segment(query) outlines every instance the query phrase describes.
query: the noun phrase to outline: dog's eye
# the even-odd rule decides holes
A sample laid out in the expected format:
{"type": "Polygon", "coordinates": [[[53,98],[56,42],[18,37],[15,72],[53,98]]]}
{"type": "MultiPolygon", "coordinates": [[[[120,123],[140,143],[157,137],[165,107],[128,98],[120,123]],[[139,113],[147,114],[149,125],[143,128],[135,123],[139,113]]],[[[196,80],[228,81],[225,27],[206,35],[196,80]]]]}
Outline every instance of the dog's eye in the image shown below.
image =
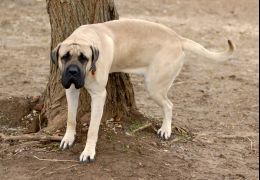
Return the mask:
{"type": "Polygon", "coordinates": [[[88,59],[82,52],[79,57],[79,61],[82,63],[86,63],[88,60],[88,59]]]}
{"type": "Polygon", "coordinates": [[[69,61],[71,56],[69,52],[68,52],[63,56],[62,55],[61,59],[66,62],[69,61]]]}

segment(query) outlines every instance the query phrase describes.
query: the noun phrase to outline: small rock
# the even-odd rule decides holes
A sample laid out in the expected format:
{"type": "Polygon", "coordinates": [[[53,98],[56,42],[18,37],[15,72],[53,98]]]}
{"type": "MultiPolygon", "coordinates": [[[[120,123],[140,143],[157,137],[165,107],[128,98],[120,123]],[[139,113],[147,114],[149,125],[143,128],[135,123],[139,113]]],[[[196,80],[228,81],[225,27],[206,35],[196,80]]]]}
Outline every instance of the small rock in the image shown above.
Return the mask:
{"type": "Polygon", "coordinates": [[[56,133],[60,133],[61,131],[62,130],[57,130],[56,133]]]}
{"type": "Polygon", "coordinates": [[[134,136],[130,133],[128,132],[124,133],[128,136],[134,136]]]}
{"type": "Polygon", "coordinates": [[[144,165],[140,162],[138,164],[140,167],[144,167],[144,165]]]}
{"type": "Polygon", "coordinates": [[[235,79],[238,77],[235,75],[230,75],[229,78],[234,80],[235,79]]]}
{"type": "Polygon", "coordinates": [[[45,104],[36,104],[34,108],[36,111],[41,111],[43,109],[44,105],[45,104]]]}
{"type": "Polygon", "coordinates": [[[88,127],[84,127],[83,129],[82,127],[82,132],[84,132],[84,133],[88,131],[88,127]]]}
{"type": "Polygon", "coordinates": [[[155,142],[151,142],[151,145],[156,146],[157,146],[157,143],[155,142]]]}
{"type": "Polygon", "coordinates": [[[165,166],[170,166],[170,164],[169,163],[165,163],[164,162],[165,166]]]}
{"type": "Polygon", "coordinates": [[[223,159],[227,158],[222,154],[219,155],[220,158],[225,158],[223,159]]]}

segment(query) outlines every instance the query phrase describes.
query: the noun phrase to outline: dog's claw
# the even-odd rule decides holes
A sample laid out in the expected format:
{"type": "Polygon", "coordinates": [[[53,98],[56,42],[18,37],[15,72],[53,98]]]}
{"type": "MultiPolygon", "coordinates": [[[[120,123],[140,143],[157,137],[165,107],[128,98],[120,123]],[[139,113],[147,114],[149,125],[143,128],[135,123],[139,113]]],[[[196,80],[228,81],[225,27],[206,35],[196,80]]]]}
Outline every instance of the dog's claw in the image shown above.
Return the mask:
{"type": "Polygon", "coordinates": [[[161,127],[163,128],[159,129],[157,133],[160,138],[164,140],[168,140],[171,136],[171,128],[168,128],[168,129],[161,127]]]}
{"type": "Polygon", "coordinates": [[[60,149],[64,150],[68,149],[72,147],[75,141],[75,135],[73,134],[65,134],[65,135],[62,140],[60,144],[60,149]]]}
{"type": "Polygon", "coordinates": [[[74,145],[74,140],[72,143],[62,142],[60,146],[60,149],[64,150],[69,149],[74,145]]]}
{"type": "Polygon", "coordinates": [[[80,163],[90,163],[94,162],[95,158],[95,149],[93,149],[89,148],[89,149],[83,151],[80,157],[80,163]]]}
{"type": "Polygon", "coordinates": [[[89,156],[81,155],[80,159],[80,163],[86,164],[84,163],[91,163],[95,161],[93,160],[95,160],[93,156],[92,158],[89,156]]]}
{"type": "Polygon", "coordinates": [[[64,142],[61,141],[59,148],[62,149],[64,142]]]}
{"type": "Polygon", "coordinates": [[[84,158],[80,160],[80,163],[84,164],[89,163],[91,163],[95,161],[94,159],[90,158],[90,156],[86,157],[88,158],[84,158]]]}

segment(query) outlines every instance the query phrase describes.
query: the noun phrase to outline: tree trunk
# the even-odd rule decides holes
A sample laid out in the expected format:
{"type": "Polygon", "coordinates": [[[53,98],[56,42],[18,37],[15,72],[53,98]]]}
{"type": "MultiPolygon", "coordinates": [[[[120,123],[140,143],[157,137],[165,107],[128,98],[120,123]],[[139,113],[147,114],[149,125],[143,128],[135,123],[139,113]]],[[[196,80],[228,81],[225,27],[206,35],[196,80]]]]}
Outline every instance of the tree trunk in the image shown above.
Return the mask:
{"type": "MultiPolygon", "coordinates": [[[[118,14],[113,0],[47,0],[47,10],[49,15],[51,27],[51,49],[55,48],[58,44],[64,40],[77,28],[81,25],[103,22],[118,19],[118,14]]],[[[128,75],[121,73],[110,74],[109,81],[107,87],[107,98],[103,118],[120,118],[129,114],[130,110],[136,109],[133,88],[128,75]]],[[[65,94],[65,91],[59,81],[60,79],[60,73],[56,66],[51,64],[50,76],[44,96],[44,107],[42,113],[48,120],[48,125],[47,130],[51,132],[64,127],[67,117],[67,106],[65,94]]],[[[78,119],[88,119],[90,114],[90,97],[85,89],[81,90],[78,114],[78,119]]]]}

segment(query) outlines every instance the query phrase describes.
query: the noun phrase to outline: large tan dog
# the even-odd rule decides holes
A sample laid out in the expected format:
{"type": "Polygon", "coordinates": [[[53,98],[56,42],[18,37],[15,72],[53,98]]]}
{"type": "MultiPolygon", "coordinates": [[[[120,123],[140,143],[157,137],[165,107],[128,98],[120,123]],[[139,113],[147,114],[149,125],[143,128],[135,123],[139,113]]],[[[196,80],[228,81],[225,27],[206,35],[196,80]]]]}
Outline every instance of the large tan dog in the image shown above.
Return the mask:
{"type": "Polygon", "coordinates": [[[182,37],[178,35],[172,30],[162,25],[141,20],[131,20],[125,19],[98,24],[81,26],[69,37],[55,48],[52,53],[52,61],[58,65],[62,75],[62,83],[66,91],[68,106],[67,130],[60,146],[61,148],[65,149],[71,146],[74,142],[76,131],[76,116],[78,104],[79,93],[79,89],[85,87],[90,94],[92,99],[91,106],[91,119],[88,133],[88,137],[85,148],[80,157],[80,162],[90,162],[94,160],[99,128],[106,96],[106,89],[109,73],[116,72],[135,73],[144,75],[145,79],[145,85],[152,99],[162,108],[164,115],[162,126],[158,131],[158,135],[162,138],[167,140],[171,135],[172,113],[172,102],[168,99],[167,94],[173,82],[181,70],[184,62],[183,57],[186,51],[190,51],[214,60],[224,61],[232,55],[235,49],[234,44],[228,40],[229,48],[227,51],[218,53],[208,51],[198,43],[182,37]]]}

